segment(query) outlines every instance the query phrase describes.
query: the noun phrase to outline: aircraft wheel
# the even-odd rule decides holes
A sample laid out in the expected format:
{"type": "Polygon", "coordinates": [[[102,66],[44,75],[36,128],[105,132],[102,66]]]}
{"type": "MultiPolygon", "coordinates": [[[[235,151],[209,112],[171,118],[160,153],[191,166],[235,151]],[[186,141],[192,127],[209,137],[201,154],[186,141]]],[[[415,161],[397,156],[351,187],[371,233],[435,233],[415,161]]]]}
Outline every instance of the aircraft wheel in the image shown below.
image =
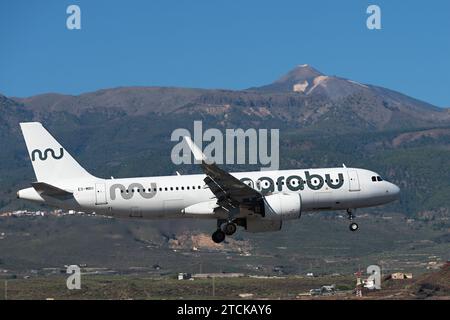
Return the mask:
{"type": "Polygon", "coordinates": [[[228,236],[230,236],[234,234],[236,232],[237,228],[236,224],[231,222],[229,222],[225,224],[223,228],[224,233],[228,236]]]}
{"type": "Polygon", "coordinates": [[[359,226],[358,228],[358,224],[353,222],[353,224],[352,222],[349,226],[349,229],[354,232],[354,231],[358,230],[359,226]]]}
{"type": "Polygon", "coordinates": [[[216,243],[220,243],[224,241],[226,236],[224,232],[222,230],[218,229],[212,235],[212,240],[216,243]]]}

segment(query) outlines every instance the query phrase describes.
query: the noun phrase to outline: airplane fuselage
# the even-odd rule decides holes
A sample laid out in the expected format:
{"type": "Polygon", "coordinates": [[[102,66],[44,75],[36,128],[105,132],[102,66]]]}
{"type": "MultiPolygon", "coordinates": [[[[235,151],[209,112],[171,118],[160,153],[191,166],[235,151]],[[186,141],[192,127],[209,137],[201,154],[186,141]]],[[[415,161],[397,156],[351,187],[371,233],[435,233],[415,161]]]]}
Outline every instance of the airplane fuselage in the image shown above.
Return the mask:
{"type": "MultiPolygon", "coordinates": [[[[58,181],[58,185],[63,189],[73,192],[73,198],[65,200],[57,200],[50,197],[44,199],[32,188],[22,190],[18,197],[47,203],[62,208],[102,214],[116,217],[127,218],[161,219],[187,217],[216,219],[221,217],[220,211],[213,214],[184,214],[184,209],[197,203],[211,201],[215,199],[214,195],[204,183],[205,174],[190,175],[162,176],[116,179],[102,179],[62,181],[58,181]]],[[[388,181],[377,181],[378,174],[369,170],[342,167],[332,168],[297,170],[263,171],[230,173],[264,195],[280,193],[284,194],[297,193],[301,198],[301,211],[333,210],[352,209],[375,206],[385,204],[395,200],[399,191],[398,187],[388,181]]]]}

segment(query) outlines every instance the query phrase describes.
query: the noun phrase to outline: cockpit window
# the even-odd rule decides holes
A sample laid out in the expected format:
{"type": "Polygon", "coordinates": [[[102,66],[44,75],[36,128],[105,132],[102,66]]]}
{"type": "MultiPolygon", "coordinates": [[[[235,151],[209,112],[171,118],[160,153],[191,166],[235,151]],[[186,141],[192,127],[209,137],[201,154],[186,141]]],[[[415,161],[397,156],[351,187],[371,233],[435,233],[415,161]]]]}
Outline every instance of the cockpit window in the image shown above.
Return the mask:
{"type": "Polygon", "coordinates": [[[375,176],[371,176],[373,177],[371,178],[373,182],[376,182],[377,180],[375,176]]]}
{"type": "Polygon", "coordinates": [[[377,181],[383,181],[383,179],[379,176],[377,176],[377,181]]]}

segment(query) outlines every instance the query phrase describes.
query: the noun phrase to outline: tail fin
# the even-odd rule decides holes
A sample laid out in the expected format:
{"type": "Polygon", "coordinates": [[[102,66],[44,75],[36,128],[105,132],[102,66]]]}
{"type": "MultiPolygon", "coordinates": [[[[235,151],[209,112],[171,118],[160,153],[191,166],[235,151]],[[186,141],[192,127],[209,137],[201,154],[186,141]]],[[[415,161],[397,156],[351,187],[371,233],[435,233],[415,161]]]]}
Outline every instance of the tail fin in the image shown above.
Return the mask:
{"type": "Polygon", "coordinates": [[[79,165],[76,161],[53,137],[39,122],[29,122],[25,123],[20,123],[21,128],[27,147],[32,164],[38,182],[58,183],[63,180],[86,178],[94,178],[86,170],[79,165]]]}

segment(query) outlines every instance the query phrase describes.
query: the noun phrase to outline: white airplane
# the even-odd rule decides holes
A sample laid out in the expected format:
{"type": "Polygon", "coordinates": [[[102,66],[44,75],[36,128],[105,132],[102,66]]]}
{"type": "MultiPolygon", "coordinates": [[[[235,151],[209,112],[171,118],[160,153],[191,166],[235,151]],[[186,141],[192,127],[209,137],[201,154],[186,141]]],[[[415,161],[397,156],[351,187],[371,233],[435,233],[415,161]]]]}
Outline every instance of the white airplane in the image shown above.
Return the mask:
{"type": "MultiPolygon", "coordinates": [[[[353,221],[355,209],[383,205],[398,199],[400,190],[397,186],[384,180],[376,173],[368,170],[344,167],[330,168],[228,173],[209,161],[188,136],[184,138],[205,174],[107,179],[97,178],[86,171],[51,135],[39,122],[28,122],[20,124],[36,177],[36,182],[31,183],[32,187],[17,191],[18,198],[37,202],[64,209],[91,212],[119,218],[163,219],[174,218],[201,218],[217,220],[217,229],[212,235],[213,242],[219,243],[236,232],[238,225],[250,232],[263,232],[280,230],[284,221],[300,218],[302,212],[325,210],[347,210],[348,218],[353,221]]],[[[349,230],[354,231],[358,230],[358,225],[352,221],[349,230]]]]}

